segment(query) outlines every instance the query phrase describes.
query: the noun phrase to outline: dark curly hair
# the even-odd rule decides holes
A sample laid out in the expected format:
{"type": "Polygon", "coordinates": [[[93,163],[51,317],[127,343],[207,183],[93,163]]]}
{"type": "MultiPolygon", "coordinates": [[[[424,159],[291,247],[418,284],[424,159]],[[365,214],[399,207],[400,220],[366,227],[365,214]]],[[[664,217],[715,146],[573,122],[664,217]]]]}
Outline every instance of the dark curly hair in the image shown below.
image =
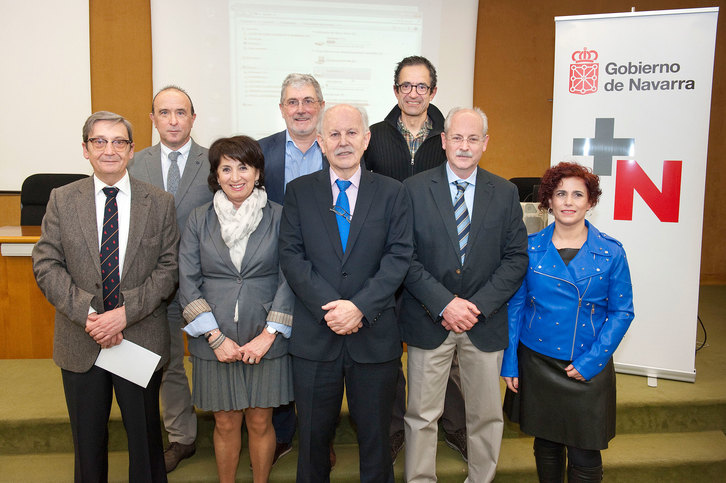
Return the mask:
{"type": "Polygon", "coordinates": [[[573,177],[582,179],[586,186],[587,190],[588,201],[593,208],[597,204],[602,193],[599,184],[599,177],[591,172],[591,170],[579,164],[571,162],[561,162],[555,166],[549,168],[544,174],[542,178],[539,192],[540,210],[548,210],[550,207],[550,201],[559,185],[563,179],[573,177]]]}
{"type": "Polygon", "coordinates": [[[257,169],[259,173],[259,185],[255,188],[262,188],[264,185],[264,156],[261,148],[257,141],[247,136],[240,135],[228,138],[222,138],[218,139],[210,146],[209,151],[210,172],[208,178],[208,185],[214,193],[222,188],[217,181],[217,171],[221,161],[224,156],[237,160],[250,167],[257,169]]]}

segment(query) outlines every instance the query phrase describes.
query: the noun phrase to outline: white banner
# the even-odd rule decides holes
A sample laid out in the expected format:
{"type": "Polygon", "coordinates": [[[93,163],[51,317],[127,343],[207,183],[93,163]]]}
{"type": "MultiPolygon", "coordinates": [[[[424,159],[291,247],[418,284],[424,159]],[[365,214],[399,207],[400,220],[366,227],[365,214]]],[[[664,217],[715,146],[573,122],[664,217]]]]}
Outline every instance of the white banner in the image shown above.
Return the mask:
{"type": "Polygon", "coordinates": [[[617,371],[687,381],[695,381],[695,354],[704,196],[714,54],[718,8],[693,9],[566,17],[556,17],[556,39],[551,164],[573,159],[599,174],[603,193],[589,220],[602,231],[621,241],[627,251],[633,283],[635,319],[614,357],[617,371]]]}

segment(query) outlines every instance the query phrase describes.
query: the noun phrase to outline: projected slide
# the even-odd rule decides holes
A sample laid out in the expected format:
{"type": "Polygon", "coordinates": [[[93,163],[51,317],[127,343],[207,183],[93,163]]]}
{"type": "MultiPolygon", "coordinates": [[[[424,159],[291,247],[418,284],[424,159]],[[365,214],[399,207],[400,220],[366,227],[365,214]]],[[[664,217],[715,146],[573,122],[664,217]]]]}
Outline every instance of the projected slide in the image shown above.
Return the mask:
{"type": "Polygon", "coordinates": [[[233,92],[233,122],[236,130],[258,137],[270,134],[258,120],[271,115],[271,107],[279,102],[281,82],[289,72],[310,73],[320,81],[325,100],[330,104],[344,102],[364,106],[369,112],[370,118],[378,120],[385,116],[393,98],[392,91],[394,67],[401,58],[421,50],[423,26],[423,14],[418,6],[390,5],[364,5],[330,7],[332,3],[300,1],[271,5],[257,1],[231,0],[230,5],[230,63],[233,67],[231,83],[233,92]],[[385,100],[382,106],[371,106],[371,100],[385,100]]]}

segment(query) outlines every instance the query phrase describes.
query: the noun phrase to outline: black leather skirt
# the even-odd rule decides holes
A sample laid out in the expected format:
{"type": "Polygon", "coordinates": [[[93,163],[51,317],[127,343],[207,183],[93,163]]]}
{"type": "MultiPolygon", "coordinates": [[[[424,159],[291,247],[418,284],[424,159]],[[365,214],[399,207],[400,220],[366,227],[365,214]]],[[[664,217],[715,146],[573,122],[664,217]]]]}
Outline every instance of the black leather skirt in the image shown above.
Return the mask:
{"type": "Polygon", "coordinates": [[[569,378],[564,370],[571,362],[555,359],[541,354],[532,350],[520,343],[518,348],[519,368],[519,391],[515,394],[507,389],[504,402],[504,410],[511,421],[519,423],[522,431],[527,434],[582,449],[597,450],[606,449],[609,441],[615,436],[616,392],[614,365],[611,357],[605,368],[589,381],[582,382],[569,378]]]}

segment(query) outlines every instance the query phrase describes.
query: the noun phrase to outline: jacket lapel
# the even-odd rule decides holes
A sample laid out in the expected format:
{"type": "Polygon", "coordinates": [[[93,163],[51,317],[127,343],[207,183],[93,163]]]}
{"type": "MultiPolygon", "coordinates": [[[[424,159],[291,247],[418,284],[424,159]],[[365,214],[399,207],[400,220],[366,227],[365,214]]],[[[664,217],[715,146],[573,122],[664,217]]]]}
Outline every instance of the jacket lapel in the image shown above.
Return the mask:
{"type": "MultiPolygon", "coordinates": [[[[180,182],[179,186],[175,195],[175,207],[178,207],[191,186],[193,181],[196,177],[202,165],[203,154],[198,145],[192,140],[192,144],[189,153],[180,182]]],[[[156,186],[164,186],[160,184],[156,186]]]]}
{"type": "MultiPolygon", "coordinates": [[[[352,217],[350,230],[345,253],[344,252],[342,262],[345,263],[352,248],[355,244],[355,242],[360,233],[377,191],[377,184],[374,177],[367,171],[362,169],[359,189],[354,210],[354,216],[352,217]]],[[[339,233],[337,229],[337,219],[336,221],[336,231],[339,240],[339,233]]],[[[331,198],[332,196],[332,188],[331,190],[331,198]]]]}
{"type": "Polygon", "coordinates": [[[432,173],[430,187],[433,198],[437,206],[439,214],[441,217],[456,258],[460,264],[458,234],[457,232],[451,195],[446,174],[446,166],[445,163],[432,173]]]}
{"type": "Polygon", "coordinates": [[[78,217],[80,230],[88,248],[90,256],[97,271],[99,277],[101,276],[100,257],[100,250],[98,236],[98,230],[96,218],[96,209],[94,187],[94,179],[91,175],[87,181],[79,185],[79,194],[75,202],[75,211],[78,217]]]}
{"type": "Polygon", "coordinates": [[[219,256],[219,260],[233,272],[231,273],[239,274],[231,259],[230,252],[221,235],[221,226],[214,210],[214,203],[210,204],[210,205],[206,215],[208,231],[208,236],[212,241],[219,256]]]}
{"type": "Polygon", "coordinates": [[[261,220],[257,227],[250,236],[248,242],[241,264],[240,273],[244,274],[250,263],[254,258],[265,236],[272,221],[272,217],[270,213],[269,201],[263,208],[263,215],[261,220]]]}
{"type": "MultiPolygon", "coordinates": [[[[473,213],[470,214],[471,219],[471,223],[468,246],[473,247],[477,246],[477,238],[481,231],[494,192],[493,186],[489,179],[488,173],[482,169],[477,168],[477,174],[475,188],[475,193],[473,207],[473,213]]],[[[465,259],[465,263],[471,258],[467,256],[465,259]]],[[[482,233],[481,236],[486,236],[486,233],[482,233]]]]}
{"type": "Polygon", "coordinates": [[[323,226],[339,260],[343,258],[343,253],[335,213],[331,211],[333,205],[332,196],[332,189],[330,183],[330,174],[329,170],[321,170],[315,174],[315,182],[318,184],[315,190],[315,202],[317,206],[317,210],[320,215],[323,226]]]}
{"type": "Polygon", "coordinates": [[[147,175],[150,183],[163,189],[164,185],[161,164],[161,153],[160,144],[158,143],[153,146],[147,151],[144,159],[140,160],[147,171],[147,175]]]}
{"type": "Polygon", "coordinates": [[[149,214],[150,207],[149,194],[141,182],[131,178],[130,183],[131,186],[130,223],[122,277],[121,283],[129,271],[130,264],[134,262],[145,230],[149,214]]]}

